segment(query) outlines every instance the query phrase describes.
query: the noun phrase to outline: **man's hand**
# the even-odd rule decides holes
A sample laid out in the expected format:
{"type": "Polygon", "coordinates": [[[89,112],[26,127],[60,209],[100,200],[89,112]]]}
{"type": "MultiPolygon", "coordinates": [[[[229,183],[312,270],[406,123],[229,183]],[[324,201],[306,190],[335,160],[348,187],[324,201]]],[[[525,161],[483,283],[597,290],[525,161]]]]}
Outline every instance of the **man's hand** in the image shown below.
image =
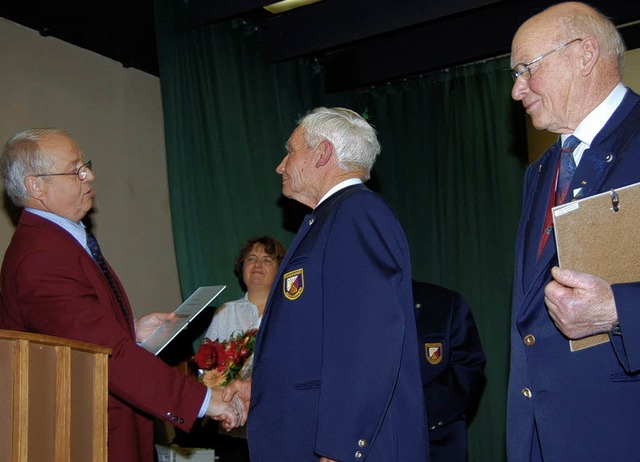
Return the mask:
{"type": "Polygon", "coordinates": [[[323,457],[320,460],[320,462],[337,462],[337,461],[323,457]]]}
{"type": "Polygon", "coordinates": [[[250,402],[251,390],[251,379],[238,379],[231,382],[228,386],[224,388],[223,395],[223,401],[230,401],[235,394],[246,403],[250,402]]]}
{"type": "Polygon", "coordinates": [[[158,327],[167,321],[170,321],[176,318],[176,313],[174,312],[167,313],[163,312],[154,312],[145,315],[135,321],[136,341],[138,342],[142,342],[158,327]]]}
{"type": "Polygon", "coordinates": [[[227,431],[228,431],[235,427],[245,425],[248,415],[251,387],[251,383],[250,379],[241,380],[241,378],[233,381],[223,389],[221,398],[226,403],[232,404],[238,411],[240,418],[237,425],[231,425],[226,422],[222,422],[222,427],[227,431]]]}
{"type": "Polygon", "coordinates": [[[234,395],[230,401],[224,401],[222,395],[224,390],[220,387],[211,388],[211,398],[205,415],[212,417],[216,420],[220,421],[223,428],[227,431],[240,426],[246,422],[246,410],[241,399],[234,395]]]}
{"type": "Polygon", "coordinates": [[[554,279],[545,288],[545,301],[550,315],[557,328],[570,339],[577,339],[594,334],[609,331],[617,321],[617,314],[613,293],[609,284],[603,280],[593,275],[555,267],[550,271],[554,279]]]}

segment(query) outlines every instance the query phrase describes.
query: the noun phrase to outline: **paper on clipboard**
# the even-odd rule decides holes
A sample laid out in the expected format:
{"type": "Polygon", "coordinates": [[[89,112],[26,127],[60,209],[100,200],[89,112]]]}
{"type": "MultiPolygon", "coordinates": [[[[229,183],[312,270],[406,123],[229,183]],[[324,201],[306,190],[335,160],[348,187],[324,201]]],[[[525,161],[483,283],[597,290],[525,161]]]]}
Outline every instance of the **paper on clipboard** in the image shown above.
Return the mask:
{"type": "MultiPolygon", "coordinates": [[[[640,281],[640,182],[555,207],[552,210],[559,266],[566,268],[598,276],[610,284],[640,281]]],[[[608,334],[598,334],[583,339],[570,341],[571,352],[608,342],[609,338],[608,334]]]]}
{"type": "Polygon", "coordinates": [[[173,320],[167,321],[161,325],[140,344],[145,349],[156,355],[160,353],[185,327],[227,287],[221,284],[220,286],[204,286],[199,288],[180,305],[175,311],[177,315],[173,320]]]}

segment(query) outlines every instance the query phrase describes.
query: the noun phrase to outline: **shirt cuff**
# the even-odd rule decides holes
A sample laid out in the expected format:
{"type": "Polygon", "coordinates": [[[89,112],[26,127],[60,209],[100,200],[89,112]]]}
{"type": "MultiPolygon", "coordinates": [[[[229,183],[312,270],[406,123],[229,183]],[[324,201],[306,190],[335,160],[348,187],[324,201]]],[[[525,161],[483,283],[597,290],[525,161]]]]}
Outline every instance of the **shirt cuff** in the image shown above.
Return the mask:
{"type": "Polygon", "coordinates": [[[198,418],[200,418],[204,417],[207,410],[208,409],[211,397],[211,390],[208,386],[207,388],[206,395],[205,395],[202,406],[198,414],[198,418]]]}

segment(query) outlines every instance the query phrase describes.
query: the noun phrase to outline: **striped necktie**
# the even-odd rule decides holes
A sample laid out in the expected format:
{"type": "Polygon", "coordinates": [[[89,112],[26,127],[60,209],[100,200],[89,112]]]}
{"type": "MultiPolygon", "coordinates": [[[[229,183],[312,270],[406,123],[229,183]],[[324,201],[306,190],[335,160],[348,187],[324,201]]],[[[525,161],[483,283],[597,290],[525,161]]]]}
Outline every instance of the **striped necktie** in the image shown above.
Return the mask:
{"type": "Polygon", "coordinates": [[[564,141],[561,153],[561,160],[559,170],[556,190],[555,203],[557,206],[563,203],[568,199],[572,199],[573,195],[567,199],[567,194],[574,174],[576,169],[576,164],[573,155],[574,151],[581,141],[575,136],[571,135],[564,141]]]}
{"type": "MultiPolygon", "coordinates": [[[[582,142],[576,137],[572,135],[565,140],[561,149],[560,158],[560,164],[557,171],[557,182],[554,196],[553,190],[548,200],[547,211],[539,244],[537,258],[540,259],[549,237],[553,230],[553,221],[551,209],[554,205],[559,205],[565,202],[571,181],[576,169],[576,164],[573,155],[574,149],[582,142]]],[[[574,198],[572,193],[571,198],[574,198]]]]}
{"type": "Polygon", "coordinates": [[[87,241],[87,245],[93,258],[98,264],[108,281],[112,291],[116,298],[125,318],[127,324],[131,325],[129,314],[127,310],[121,293],[117,286],[111,273],[107,265],[97,241],[95,237],[90,230],[86,229],[87,241]]]}

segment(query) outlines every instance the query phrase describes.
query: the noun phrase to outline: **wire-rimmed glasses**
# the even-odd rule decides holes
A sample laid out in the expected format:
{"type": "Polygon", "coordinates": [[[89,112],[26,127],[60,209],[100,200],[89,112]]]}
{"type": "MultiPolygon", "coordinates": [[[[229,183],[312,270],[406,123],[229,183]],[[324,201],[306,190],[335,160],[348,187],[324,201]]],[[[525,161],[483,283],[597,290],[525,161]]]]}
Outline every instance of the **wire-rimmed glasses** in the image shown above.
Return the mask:
{"type": "Polygon", "coordinates": [[[80,181],[84,181],[87,178],[88,174],[92,169],[92,161],[89,161],[84,164],[80,166],[77,170],[73,172],[63,173],[52,173],[36,174],[31,176],[40,177],[53,176],[57,176],[76,175],[80,181]]]}
{"type": "Polygon", "coordinates": [[[512,75],[514,82],[519,76],[525,80],[529,80],[531,76],[531,66],[534,64],[539,62],[546,57],[556,52],[561,50],[571,44],[575,42],[584,40],[580,38],[576,38],[557,47],[541,55],[526,63],[519,63],[514,66],[511,70],[512,75]]]}

